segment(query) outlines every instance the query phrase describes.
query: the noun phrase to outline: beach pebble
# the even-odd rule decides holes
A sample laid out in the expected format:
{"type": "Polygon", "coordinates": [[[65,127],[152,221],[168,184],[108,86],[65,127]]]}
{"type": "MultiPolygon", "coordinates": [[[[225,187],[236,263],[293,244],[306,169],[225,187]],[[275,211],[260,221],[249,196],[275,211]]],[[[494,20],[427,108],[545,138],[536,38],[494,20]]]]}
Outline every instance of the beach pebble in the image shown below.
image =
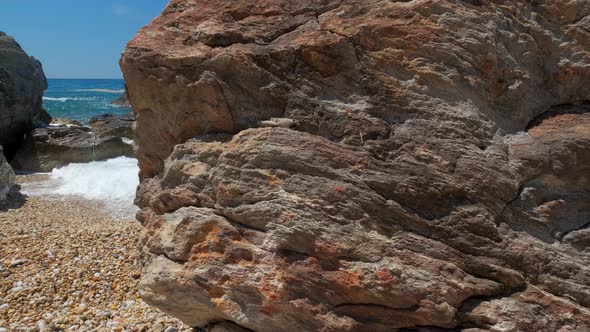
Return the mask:
{"type": "Polygon", "coordinates": [[[10,267],[14,267],[22,265],[26,263],[28,261],[25,259],[17,259],[10,262],[10,267]]]}
{"type": "Polygon", "coordinates": [[[75,314],[80,314],[86,311],[87,307],[85,304],[82,304],[72,309],[72,312],[75,314]]]}
{"type": "Polygon", "coordinates": [[[12,288],[11,287],[10,292],[16,293],[17,292],[19,292],[25,289],[25,288],[21,286],[17,286],[12,288]]]}
{"type": "Polygon", "coordinates": [[[36,325],[37,331],[40,332],[44,332],[49,331],[49,330],[45,321],[43,320],[39,320],[36,325]]]}
{"type": "Polygon", "coordinates": [[[125,310],[128,309],[133,308],[135,305],[135,301],[131,300],[123,302],[121,309],[125,310]]]}

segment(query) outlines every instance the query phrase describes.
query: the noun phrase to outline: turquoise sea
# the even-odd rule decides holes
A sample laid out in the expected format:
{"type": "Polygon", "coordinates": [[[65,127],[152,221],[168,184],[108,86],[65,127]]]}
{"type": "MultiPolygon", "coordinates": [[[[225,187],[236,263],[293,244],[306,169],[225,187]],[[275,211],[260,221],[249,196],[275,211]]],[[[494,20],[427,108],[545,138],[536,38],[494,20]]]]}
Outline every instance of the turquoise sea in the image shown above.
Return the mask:
{"type": "Polygon", "coordinates": [[[45,92],[43,99],[43,103],[44,107],[53,118],[67,118],[87,123],[93,116],[110,113],[113,114],[125,114],[131,112],[131,109],[112,105],[111,102],[123,95],[124,91],[124,80],[120,79],[48,79],[48,88],[45,92]]]}
{"type": "MultiPolygon", "coordinates": [[[[138,175],[139,169],[135,158],[119,157],[103,161],[95,161],[88,163],[74,163],[53,170],[45,180],[23,184],[21,191],[27,195],[62,197],[74,196],[104,202],[107,210],[117,219],[131,220],[137,211],[133,203],[137,186],[139,182],[138,175]]],[[[43,99],[44,108],[54,117],[68,118],[87,123],[90,118],[97,115],[108,113],[125,114],[132,109],[111,105],[112,101],[120,97],[124,92],[124,80],[88,79],[48,79],[48,86],[43,99]]]]}

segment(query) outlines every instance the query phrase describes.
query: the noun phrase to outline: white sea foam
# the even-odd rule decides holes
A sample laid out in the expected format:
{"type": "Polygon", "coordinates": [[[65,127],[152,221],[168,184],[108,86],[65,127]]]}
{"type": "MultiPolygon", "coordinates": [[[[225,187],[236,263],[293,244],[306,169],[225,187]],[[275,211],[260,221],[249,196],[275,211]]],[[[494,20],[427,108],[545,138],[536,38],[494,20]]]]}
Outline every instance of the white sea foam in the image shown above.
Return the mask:
{"type": "Polygon", "coordinates": [[[66,102],[66,101],[74,99],[75,98],[64,98],[66,97],[59,98],[47,97],[43,97],[43,100],[54,101],[66,102]]]}
{"type": "Polygon", "coordinates": [[[53,170],[48,180],[41,182],[24,184],[22,189],[25,194],[32,195],[57,196],[65,197],[70,196],[76,196],[91,200],[97,200],[103,202],[115,218],[123,219],[132,217],[139,210],[133,204],[136,188],[139,182],[138,177],[138,165],[136,159],[125,157],[119,157],[114,159],[80,164],[72,164],[53,170]]]}
{"type": "Polygon", "coordinates": [[[123,143],[130,145],[133,145],[134,143],[135,142],[131,139],[124,137],[120,138],[122,139],[123,143]]]}
{"type": "Polygon", "coordinates": [[[52,97],[45,97],[44,95],[43,100],[52,101],[66,102],[69,101],[81,101],[94,100],[94,98],[86,97],[60,97],[56,98],[52,97]]]}
{"type": "Polygon", "coordinates": [[[90,92],[109,93],[114,93],[121,94],[125,92],[125,90],[123,89],[119,90],[115,89],[77,89],[79,90],[74,90],[72,91],[79,92],[90,92]]]}
{"type": "Polygon", "coordinates": [[[66,124],[59,122],[55,123],[50,123],[49,126],[52,127],[64,127],[64,126],[68,128],[76,127],[80,127],[79,126],[71,124],[66,124]]]}

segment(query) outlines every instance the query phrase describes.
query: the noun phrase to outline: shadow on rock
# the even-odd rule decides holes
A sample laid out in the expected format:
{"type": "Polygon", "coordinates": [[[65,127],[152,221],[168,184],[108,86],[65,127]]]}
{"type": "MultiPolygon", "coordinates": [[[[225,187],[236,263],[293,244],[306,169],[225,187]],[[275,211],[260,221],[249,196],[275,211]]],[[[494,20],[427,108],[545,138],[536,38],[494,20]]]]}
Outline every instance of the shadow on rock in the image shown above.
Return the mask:
{"type": "Polygon", "coordinates": [[[6,201],[0,203],[0,211],[6,211],[20,208],[26,203],[28,196],[22,193],[20,185],[14,185],[8,193],[6,201]]]}

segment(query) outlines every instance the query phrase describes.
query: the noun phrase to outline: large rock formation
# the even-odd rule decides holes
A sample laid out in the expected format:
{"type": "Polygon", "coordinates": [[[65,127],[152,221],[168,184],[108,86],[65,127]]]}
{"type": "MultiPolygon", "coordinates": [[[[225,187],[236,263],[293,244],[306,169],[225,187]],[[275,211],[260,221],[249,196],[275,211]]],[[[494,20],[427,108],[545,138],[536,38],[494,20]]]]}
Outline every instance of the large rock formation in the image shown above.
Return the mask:
{"type": "Polygon", "coordinates": [[[6,196],[10,190],[10,189],[14,183],[15,179],[15,175],[11,167],[6,160],[3,154],[3,149],[0,144],[0,203],[6,200],[6,196]]]}
{"type": "Polygon", "coordinates": [[[122,137],[101,135],[90,128],[66,125],[58,127],[35,128],[28,136],[21,149],[17,152],[12,163],[15,168],[22,170],[44,172],[49,172],[56,168],[72,163],[84,163],[109,159],[121,156],[133,156],[133,146],[123,141],[122,137]]]}
{"type": "Polygon", "coordinates": [[[39,61],[27,55],[13,38],[0,31],[0,144],[4,145],[6,155],[12,157],[19,145],[24,140],[24,134],[38,124],[48,124],[51,120],[50,116],[42,109],[42,95],[47,86],[46,79],[39,61]]]}
{"type": "Polygon", "coordinates": [[[136,116],[135,137],[143,180],[136,201],[142,209],[137,218],[143,223],[141,292],[146,301],[194,326],[206,326],[213,331],[389,331],[409,329],[491,331],[590,331],[590,167],[590,36],[590,8],[585,1],[545,1],[433,0],[394,1],[310,0],[204,1],[175,0],[129,43],[121,61],[136,116]]]}

